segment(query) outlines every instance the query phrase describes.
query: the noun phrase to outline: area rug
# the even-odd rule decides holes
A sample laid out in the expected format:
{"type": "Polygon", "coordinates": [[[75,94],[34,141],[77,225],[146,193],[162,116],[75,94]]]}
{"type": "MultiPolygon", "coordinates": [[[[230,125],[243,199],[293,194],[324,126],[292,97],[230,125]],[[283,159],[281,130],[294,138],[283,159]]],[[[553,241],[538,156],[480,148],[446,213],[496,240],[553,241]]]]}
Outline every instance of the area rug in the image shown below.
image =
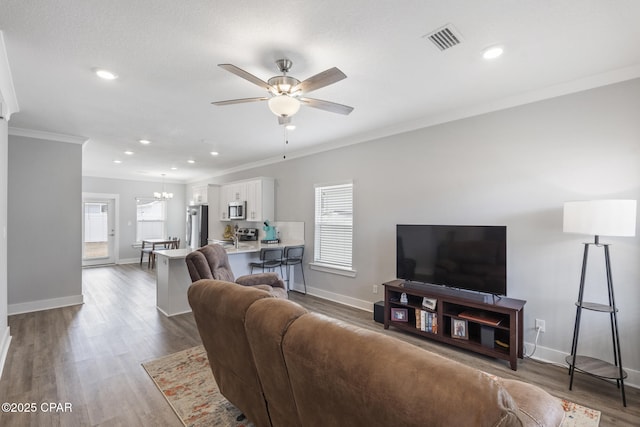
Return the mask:
{"type": "MultiPolygon", "coordinates": [[[[187,427],[211,426],[218,427],[253,427],[252,423],[247,421],[239,422],[235,418],[242,413],[223,397],[219,391],[208,364],[206,352],[202,346],[197,346],[192,348],[148,362],[141,364],[145,369],[183,423],[187,427]]],[[[562,427],[598,427],[600,419],[600,412],[562,399],[565,416],[562,427]]]]}
{"type": "Polygon", "coordinates": [[[224,398],[218,388],[208,363],[206,352],[202,346],[197,346],[192,348],[141,364],[142,365],[184,425],[188,427],[212,426],[217,427],[254,427],[253,423],[247,421],[239,422],[235,420],[242,412],[224,398]]]}

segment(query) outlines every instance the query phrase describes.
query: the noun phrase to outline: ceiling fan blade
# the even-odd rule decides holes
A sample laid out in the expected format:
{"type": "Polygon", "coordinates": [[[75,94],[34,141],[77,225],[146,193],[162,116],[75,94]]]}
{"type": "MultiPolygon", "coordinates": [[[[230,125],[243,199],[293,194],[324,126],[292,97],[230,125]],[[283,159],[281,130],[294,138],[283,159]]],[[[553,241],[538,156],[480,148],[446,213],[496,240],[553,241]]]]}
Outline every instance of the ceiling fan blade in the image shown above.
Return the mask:
{"type": "Polygon", "coordinates": [[[278,121],[279,125],[283,125],[290,124],[291,122],[291,117],[289,116],[278,116],[278,121]]]}
{"type": "Polygon", "coordinates": [[[293,88],[292,87],[291,94],[301,89],[302,93],[307,93],[337,82],[348,77],[336,67],[326,70],[311,77],[301,82],[293,88]]]}
{"type": "Polygon", "coordinates": [[[299,98],[299,100],[309,106],[331,112],[346,115],[350,114],[355,108],[348,106],[332,102],[311,98],[299,98]]]}
{"type": "Polygon", "coordinates": [[[266,82],[257,77],[250,73],[238,67],[231,64],[218,64],[218,66],[250,82],[267,90],[272,91],[273,87],[266,82]]]}
{"type": "Polygon", "coordinates": [[[211,104],[220,106],[227,105],[235,104],[252,102],[257,101],[265,101],[269,99],[268,97],[256,97],[252,98],[248,98],[236,99],[221,101],[212,102],[211,104]]]}

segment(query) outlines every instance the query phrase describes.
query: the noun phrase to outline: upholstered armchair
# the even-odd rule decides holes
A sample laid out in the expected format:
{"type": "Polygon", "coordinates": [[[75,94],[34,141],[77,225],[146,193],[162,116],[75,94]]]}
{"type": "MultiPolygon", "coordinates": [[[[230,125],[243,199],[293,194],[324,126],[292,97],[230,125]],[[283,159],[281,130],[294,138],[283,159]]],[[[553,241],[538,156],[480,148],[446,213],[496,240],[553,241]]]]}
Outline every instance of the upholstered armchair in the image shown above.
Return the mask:
{"type": "Polygon", "coordinates": [[[228,256],[225,249],[220,245],[215,244],[202,247],[188,254],[185,259],[192,282],[193,283],[202,279],[212,279],[233,282],[245,286],[254,286],[267,291],[276,297],[287,299],[288,296],[284,282],[280,279],[276,273],[263,273],[247,275],[235,278],[229,262],[228,256]]]}

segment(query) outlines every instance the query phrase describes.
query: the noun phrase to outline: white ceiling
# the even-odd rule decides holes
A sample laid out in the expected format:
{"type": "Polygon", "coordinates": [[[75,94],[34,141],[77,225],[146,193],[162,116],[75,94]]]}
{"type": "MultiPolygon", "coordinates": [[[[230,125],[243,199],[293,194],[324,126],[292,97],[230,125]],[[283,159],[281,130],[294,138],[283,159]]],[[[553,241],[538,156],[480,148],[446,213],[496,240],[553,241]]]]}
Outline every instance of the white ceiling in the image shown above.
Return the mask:
{"type": "Polygon", "coordinates": [[[171,1],[165,0],[0,0],[0,21],[20,110],[11,116],[10,127],[84,137],[83,175],[158,181],[165,172],[168,181],[191,182],[251,164],[282,160],[284,149],[284,130],[264,102],[220,107],[209,104],[213,101],[265,95],[266,91],[216,66],[221,63],[231,63],[265,80],[279,74],[273,61],[285,57],[294,61],[290,74],[301,80],[337,65],[349,78],[313,92],[311,96],[356,107],[348,117],[304,106],[293,119],[298,129],[289,133],[288,158],[470,115],[640,76],[640,0],[519,0],[437,0],[322,0],[171,1]],[[441,53],[424,35],[449,23],[463,36],[461,44],[441,53]],[[482,49],[495,44],[505,45],[505,55],[489,63],[481,58],[482,49]],[[91,71],[96,67],[108,68],[120,75],[116,81],[99,80],[91,71]],[[143,138],[153,142],[146,147],[136,142],[143,138]],[[221,153],[216,158],[209,154],[212,149],[221,153]]]}

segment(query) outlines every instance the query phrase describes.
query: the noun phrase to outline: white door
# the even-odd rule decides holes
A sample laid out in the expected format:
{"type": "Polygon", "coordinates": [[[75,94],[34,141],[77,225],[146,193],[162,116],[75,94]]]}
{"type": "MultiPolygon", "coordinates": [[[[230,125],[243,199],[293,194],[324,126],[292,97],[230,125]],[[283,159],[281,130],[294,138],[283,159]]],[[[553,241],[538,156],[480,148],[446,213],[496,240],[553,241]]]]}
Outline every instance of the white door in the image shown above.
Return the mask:
{"type": "Polygon", "coordinates": [[[116,198],[83,197],[83,220],[82,229],[83,233],[82,262],[82,266],[87,266],[109,264],[115,264],[116,260],[115,248],[116,232],[115,226],[116,198]]]}

